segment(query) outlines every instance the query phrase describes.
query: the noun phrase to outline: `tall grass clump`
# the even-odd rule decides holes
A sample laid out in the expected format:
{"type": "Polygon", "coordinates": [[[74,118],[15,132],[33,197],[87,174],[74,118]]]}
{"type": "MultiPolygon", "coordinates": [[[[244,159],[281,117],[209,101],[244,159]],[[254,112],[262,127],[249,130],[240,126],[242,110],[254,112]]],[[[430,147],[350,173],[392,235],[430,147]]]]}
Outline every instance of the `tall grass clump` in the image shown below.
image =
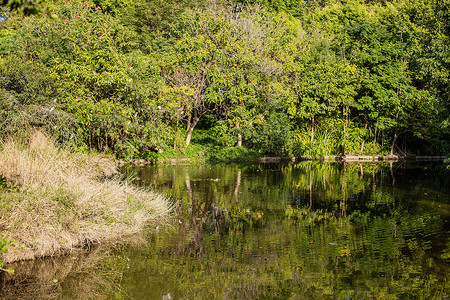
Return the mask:
{"type": "Polygon", "coordinates": [[[24,141],[18,142],[10,138],[0,144],[0,172],[11,188],[0,192],[0,231],[22,246],[17,249],[4,254],[2,259],[8,262],[25,259],[30,259],[62,253],[92,243],[115,239],[139,232],[151,222],[158,220],[168,212],[168,202],[164,197],[147,190],[137,188],[113,175],[117,172],[114,162],[108,159],[90,155],[74,153],[59,149],[41,132],[35,131],[24,141]]]}

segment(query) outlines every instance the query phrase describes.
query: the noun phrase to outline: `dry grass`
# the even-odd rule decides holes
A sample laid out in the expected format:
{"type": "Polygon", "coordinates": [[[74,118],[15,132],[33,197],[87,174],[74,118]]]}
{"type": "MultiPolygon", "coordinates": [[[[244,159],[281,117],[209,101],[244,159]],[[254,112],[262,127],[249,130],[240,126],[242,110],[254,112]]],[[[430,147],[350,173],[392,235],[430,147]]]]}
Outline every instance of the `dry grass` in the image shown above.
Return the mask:
{"type": "Polygon", "coordinates": [[[115,164],[107,159],[72,153],[58,149],[40,132],[34,132],[26,143],[20,144],[11,140],[2,143],[0,147],[0,173],[18,188],[0,195],[0,232],[17,241],[25,247],[6,254],[3,260],[8,262],[54,255],[91,243],[117,239],[122,236],[133,234],[140,231],[151,222],[167,214],[169,205],[165,198],[150,191],[139,189],[117,179],[104,179],[116,173],[115,164]]]}

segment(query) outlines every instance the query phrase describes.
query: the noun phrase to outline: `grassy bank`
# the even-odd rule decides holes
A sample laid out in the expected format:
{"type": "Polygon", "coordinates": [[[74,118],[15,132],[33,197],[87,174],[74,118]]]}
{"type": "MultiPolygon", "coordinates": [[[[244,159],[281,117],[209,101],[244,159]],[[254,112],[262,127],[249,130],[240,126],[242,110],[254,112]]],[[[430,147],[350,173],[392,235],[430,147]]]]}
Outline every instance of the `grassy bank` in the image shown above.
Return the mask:
{"type": "MultiPolygon", "coordinates": [[[[406,160],[415,161],[441,161],[445,159],[445,156],[420,156],[412,155],[404,156],[396,154],[390,155],[387,153],[381,153],[366,155],[355,155],[349,154],[345,155],[295,155],[288,153],[280,153],[272,155],[266,155],[260,152],[243,147],[221,147],[213,145],[190,144],[183,152],[171,149],[162,153],[151,152],[146,158],[124,160],[126,159],[120,159],[118,163],[122,166],[128,165],[141,166],[159,164],[179,164],[208,163],[225,162],[229,163],[262,162],[305,161],[347,162],[356,162],[391,161],[406,160]]],[[[446,163],[450,165],[450,160],[446,163]]]]}
{"type": "Polygon", "coordinates": [[[265,155],[253,150],[242,147],[220,147],[216,145],[206,144],[208,145],[192,144],[182,151],[171,149],[161,153],[150,152],[144,158],[134,159],[123,159],[118,161],[122,165],[132,164],[135,165],[141,165],[156,164],[160,163],[164,164],[179,163],[195,163],[218,162],[240,162],[257,161],[265,155]]]}
{"type": "Polygon", "coordinates": [[[3,254],[2,259],[7,262],[56,255],[88,244],[110,240],[115,240],[121,237],[139,232],[146,226],[167,214],[169,205],[165,198],[152,192],[133,187],[115,177],[116,171],[115,163],[105,158],[74,153],[56,148],[41,132],[34,132],[26,141],[19,143],[10,139],[0,144],[0,172],[2,179],[0,194],[0,228],[2,236],[15,241],[8,245],[8,252],[3,254]]]}

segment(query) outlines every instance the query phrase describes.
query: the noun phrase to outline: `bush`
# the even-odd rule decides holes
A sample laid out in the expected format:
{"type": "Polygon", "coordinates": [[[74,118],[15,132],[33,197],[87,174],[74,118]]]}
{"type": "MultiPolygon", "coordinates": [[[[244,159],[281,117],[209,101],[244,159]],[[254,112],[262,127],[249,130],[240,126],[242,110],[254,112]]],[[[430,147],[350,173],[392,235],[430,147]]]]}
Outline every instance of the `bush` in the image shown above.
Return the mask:
{"type": "Polygon", "coordinates": [[[335,155],[343,154],[344,148],[346,154],[360,155],[378,153],[380,149],[379,145],[371,142],[364,143],[363,151],[361,151],[362,144],[369,136],[368,130],[357,126],[352,122],[348,122],[346,126],[344,120],[339,119],[335,120],[331,119],[323,122],[318,126],[314,128],[314,132],[309,129],[304,129],[298,132],[290,142],[289,147],[288,145],[290,155],[299,156],[312,156],[335,155]],[[344,138],[344,125],[345,127],[346,136],[344,138]]]}
{"type": "Polygon", "coordinates": [[[257,126],[252,130],[244,132],[244,142],[246,146],[251,149],[256,150],[260,153],[266,155],[278,155],[283,154],[286,150],[286,146],[292,137],[291,123],[288,116],[282,113],[275,112],[270,114],[265,122],[257,126]]]}

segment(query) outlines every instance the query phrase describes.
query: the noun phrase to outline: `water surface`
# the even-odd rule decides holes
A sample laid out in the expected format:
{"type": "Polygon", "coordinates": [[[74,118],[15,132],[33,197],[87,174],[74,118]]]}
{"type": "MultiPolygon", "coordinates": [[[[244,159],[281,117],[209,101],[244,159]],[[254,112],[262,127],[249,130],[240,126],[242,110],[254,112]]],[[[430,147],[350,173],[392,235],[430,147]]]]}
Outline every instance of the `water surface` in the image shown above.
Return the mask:
{"type": "Polygon", "coordinates": [[[123,169],[139,185],[152,188],[169,196],[174,202],[176,219],[170,227],[151,228],[141,241],[121,244],[112,249],[97,249],[80,257],[71,256],[24,265],[16,271],[28,273],[29,286],[16,284],[12,290],[10,281],[4,282],[5,295],[17,295],[22,290],[35,295],[58,298],[169,299],[447,299],[450,250],[449,230],[450,202],[450,173],[446,172],[441,164],[408,164],[404,163],[376,164],[299,163],[295,164],[230,164],[175,166],[162,166],[123,169]],[[51,274],[44,276],[39,274],[44,268],[51,274]]]}

